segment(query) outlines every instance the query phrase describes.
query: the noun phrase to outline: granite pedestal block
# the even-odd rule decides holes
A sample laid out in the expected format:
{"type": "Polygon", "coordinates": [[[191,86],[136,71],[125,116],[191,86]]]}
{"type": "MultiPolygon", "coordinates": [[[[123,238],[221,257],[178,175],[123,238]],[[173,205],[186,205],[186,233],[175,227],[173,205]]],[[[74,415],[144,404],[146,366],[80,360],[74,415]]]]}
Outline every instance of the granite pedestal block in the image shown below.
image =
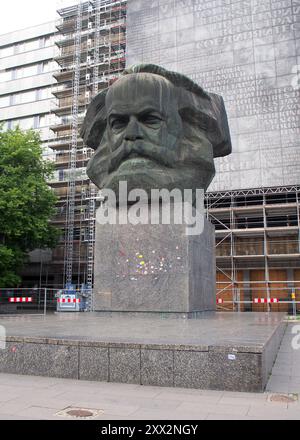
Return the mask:
{"type": "Polygon", "coordinates": [[[204,313],[200,319],[162,319],[157,317],[137,318],[126,316],[103,316],[97,313],[85,314],[75,313],[71,315],[58,314],[42,318],[33,317],[24,319],[0,319],[0,325],[5,325],[7,336],[6,348],[0,351],[0,372],[18,374],[67,378],[158,386],[254,392],[263,391],[271,372],[286,325],[283,321],[283,314],[241,313],[210,313],[204,313]]]}
{"type": "Polygon", "coordinates": [[[102,225],[97,222],[96,229],[94,275],[94,310],[104,312],[158,312],[187,314],[195,312],[211,311],[215,310],[216,301],[215,286],[215,247],[214,228],[210,222],[203,218],[204,224],[203,233],[196,235],[187,235],[186,224],[140,224],[136,225],[128,224],[102,225]]]}

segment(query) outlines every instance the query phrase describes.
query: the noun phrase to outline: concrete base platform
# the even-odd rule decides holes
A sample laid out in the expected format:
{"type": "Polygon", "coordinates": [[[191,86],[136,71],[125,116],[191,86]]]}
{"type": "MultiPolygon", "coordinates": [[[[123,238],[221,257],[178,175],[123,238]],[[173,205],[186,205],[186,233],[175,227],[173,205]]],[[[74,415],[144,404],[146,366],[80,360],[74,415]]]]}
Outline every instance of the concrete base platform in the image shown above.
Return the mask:
{"type": "Polygon", "coordinates": [[[0,317],[0,324],[5,327],[7,336],[6,348],[0,351],[0,372],[88,380],[130,383],[146,385],[255,392],[264,390],[276,356],[286,325],[283,321],[283,314],[245,313],[216,313],[212,312],[195,319],[162,319],[158,314],[157,318],[117,316],[107,316],[83,313],[64,313],[49,315],[45,317],[0,317]]]}

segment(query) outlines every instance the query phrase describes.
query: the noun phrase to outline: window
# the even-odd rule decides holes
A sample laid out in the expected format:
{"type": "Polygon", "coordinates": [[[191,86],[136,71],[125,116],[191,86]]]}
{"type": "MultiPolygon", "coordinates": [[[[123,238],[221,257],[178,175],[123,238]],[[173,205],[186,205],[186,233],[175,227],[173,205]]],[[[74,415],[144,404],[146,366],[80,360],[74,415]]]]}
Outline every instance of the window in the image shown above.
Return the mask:
{"type": "Polygon", "coordinates": [[[41,89],[37,89],[35,92],[36,94],[35,99],[38,101],[42,99],[41,95],[42,95],[41,89]]]}
{"type": "Polygon", "coordinates": [[[37,116],[34,116],[33,121],[33,127],[34,129],[38,129],[39,127],[40,120],[39,116],[35,115],[37,116]]]}
{"type": "Polygon", "coordinates": [[[9,128],[11,129],[15,129],[19,124],[20,122],[21,121],[16,119],[14,120],[9,121],[9,128]]]}
{"type": "Polygon", "coordinates": [[[56,70],[57,70],[57,63],[53,61],[47,61],[49,62],[44,62],[43,65],[43,71],[44,73],[48,72],[52,72],[56,70]]]}
{"type": "Polygon", "coordinates": [[[25,51],[30,51],[35,50],[39,48],[39,39],[36,39],[28,41],[25,43],[25,51]]]}
{"type": "Polygon", "coordinates": [[[35,91],[30,91],[26,92],[25,94],[25,92],[21,94],[21,102],[23,103],[34,102],[35,100],[36,95],[35,91]]]}
{"type": "Polygon", "coordinates": [[[30,65],[25,67],[24,68],[23,76],[26,77],[31,76],[37,74],[37,66],[36,64],[32,64],[34,65],[30,65]]]}
{"type": "Polygon", "coordinates": [[[36,75],[38,72],[38,64],[34,64],[18,68],[13,70],[13,79],[19,79],[36,75]]]}
{"type": "Polygon", "coordinates": [[[64,170],[58,170],[58,179],[59,181],[63,181],[64,179],[64,170]]]}
{"type": "Polygon", "coordinates": [[[14,47],[12,44],[11,46],[3,47],[0,49],[0,57],[3,58],[10,56],[14,54],[14,47]]]}
{"type": "Polygon", "coordinates": [[[40,117],[40,127],[47,127],[54,124],[59,123],[59,118],[57,117],[53,114],[46,114],[40,117]]]}
{"type": "Polygon", "coordinates": [[[15,68],[11,70],[11,79],[13,80],[17,79],[18,74],[17,70],[19,69],[15,68]]]}
{"type": "Polygon", "coordinates": [[[16,95],[11,95],[10,101],[10,105],[14,105],[19,104],[18,99],[18,94],[14,94],[16,95]]]}
{"type": "Polygon", "coordinates": [[[39,63],[37,66],[37,74],[41,74],[44,73],[44,65],[43,63],[39,63]]]}
{"type": "Polygon", "coordinates": [[[39,100],[52,98],[53,97],[51,93],[51,87],[48,87],[44,88],[38,89],[37,99],[39,100]]]}
{"type": "Polygon", "coordinates": [[[12,78],[12,71],[10,70],[2,70],[4,71],[0,71],[0,80],[1,84],[3,82],[10,81],[12,78]]]}
{"type": "Polygon", "coordinates": [[[25,50],[25,43],[21,42],[23,43],[17,43],[14,47],[14,54],[16,54],[23,53],[25,50]]]}
{"type": "Polygon", "coordinates": [[[30,130],[28,129],[33,128],[33,117],[29,118],[26,118],[20,119],[20,128],[23,130],[30,130]]]}
{"type": "Polygon", "coordinates": [[[44,48],[45,46],[45,38],[43,37],[42,36],[39,40],[39,48],[44,48]]]}
{"type": "Polygon", "coordinates": [[[35,91],[27,91],[29,92],[25,92],[12,95],[12,100],[11,105],[22,104],[32,102],[34,102],[36,98],[36,94],[35,91]]]}
{"type": "Polygon", "coordinates": [[[27,130],[33,128],[34,124],[34,117],[28,117],[30,118],[15,119],[11,121],[9,121],[10,125],[10,127],[8,128],[14,129],[18,126],[23,130],[27,130]]]}
{"type": "Polygon", "coordinates": [[[81,236],[81,228],[74,228],[73,235],[73,239],[76,240],[80,240],[81,236]]]}
{"type": "Polygon", "coordinates": [[[14,68],[13,75],[13,79],[19,79],[24,77],[24,68],[16,68],[15,70],[14,68]]]}
{"type": "Polygon", "coordinates": [[[34,124],[34,118],[32,117],[28,118],[26,118],[20,119],[20,127],[22,130],[26,130],[32,128],[33,128],[34,124]]]}
{"type": "Polygon", "coordinates": [[[6,107],[10,105],[10,95],[5,95],[7,96],[1,96],[0,99],[0,108],[6,107]]]}
{"type": "Polygon", "coordinates": [[[47,47],[54,45],[54,35],[50,35],[52,36],[48,36],[40,38],[40,47],[42,47],[40,48],[47,47]]]}

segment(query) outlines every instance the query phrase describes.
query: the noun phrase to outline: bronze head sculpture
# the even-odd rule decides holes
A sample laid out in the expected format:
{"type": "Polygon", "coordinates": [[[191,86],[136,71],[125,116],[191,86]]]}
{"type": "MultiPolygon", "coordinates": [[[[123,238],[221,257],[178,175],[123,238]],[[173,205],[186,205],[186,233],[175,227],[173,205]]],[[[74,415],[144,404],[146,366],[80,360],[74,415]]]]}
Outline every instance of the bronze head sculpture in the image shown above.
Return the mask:
{"type": "Polygon", "coordinates": [[[222,97],[218,95],[205,92],[202,88],[185,76],[151,64],[142,64],[126,69],[120,78],[107,89],[103,90],[93,99],[88,108],[81,132],[82,137],[86,145],[96,150],[87,167],[87,173],[91,180],[100,188],[110,188],[117,193],[119,181],[127,181],[128,191],[140,187],[148,192],[152,189],[190,189],[201,188],[206,190],[215,175],[214,158],[231,154],[231,143],[226,113],[222,97]]]}

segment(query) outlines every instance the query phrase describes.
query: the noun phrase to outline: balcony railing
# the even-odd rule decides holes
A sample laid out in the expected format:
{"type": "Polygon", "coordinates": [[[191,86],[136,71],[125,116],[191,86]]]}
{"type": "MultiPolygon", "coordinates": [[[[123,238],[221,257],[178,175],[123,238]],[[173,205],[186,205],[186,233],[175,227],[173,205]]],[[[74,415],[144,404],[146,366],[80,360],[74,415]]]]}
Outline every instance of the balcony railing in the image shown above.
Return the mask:
{"type": "MultiPolygon", "coordinates": [[[[69,161],[70,157],[68,153],[64,153],[66,154],[61,154],[56,156],[55,161],[56,165],[57,164],[67,163],[69,161]]],[[[79,161],[84,161],[90,159],[92,155],[92,153],[89,149],[87,152],[88,153],[77,153],[76,160],[79,161]]]]}
{"type": "Polygon", "coordinates": [[[280,254],[295,254],[299,253],[299,244],[298,240],[288,240],[284,241],[269,241],[268,244],[268,253],[273,255],[280,254]]]}
{"type": "MultiPolygon", "coordinates": [[[[263,242],[253,242],[249,243],[234,243],[233,248],[230,243],[222,243],[216,246],[216,256],[219,257],[242,256],[261,256],[265,254],[263,242]]],[[[300,253],[298,240],[284,240],[280,241],[267,241],[267,255],[281,255],[296,254],[300,253]]]]}

